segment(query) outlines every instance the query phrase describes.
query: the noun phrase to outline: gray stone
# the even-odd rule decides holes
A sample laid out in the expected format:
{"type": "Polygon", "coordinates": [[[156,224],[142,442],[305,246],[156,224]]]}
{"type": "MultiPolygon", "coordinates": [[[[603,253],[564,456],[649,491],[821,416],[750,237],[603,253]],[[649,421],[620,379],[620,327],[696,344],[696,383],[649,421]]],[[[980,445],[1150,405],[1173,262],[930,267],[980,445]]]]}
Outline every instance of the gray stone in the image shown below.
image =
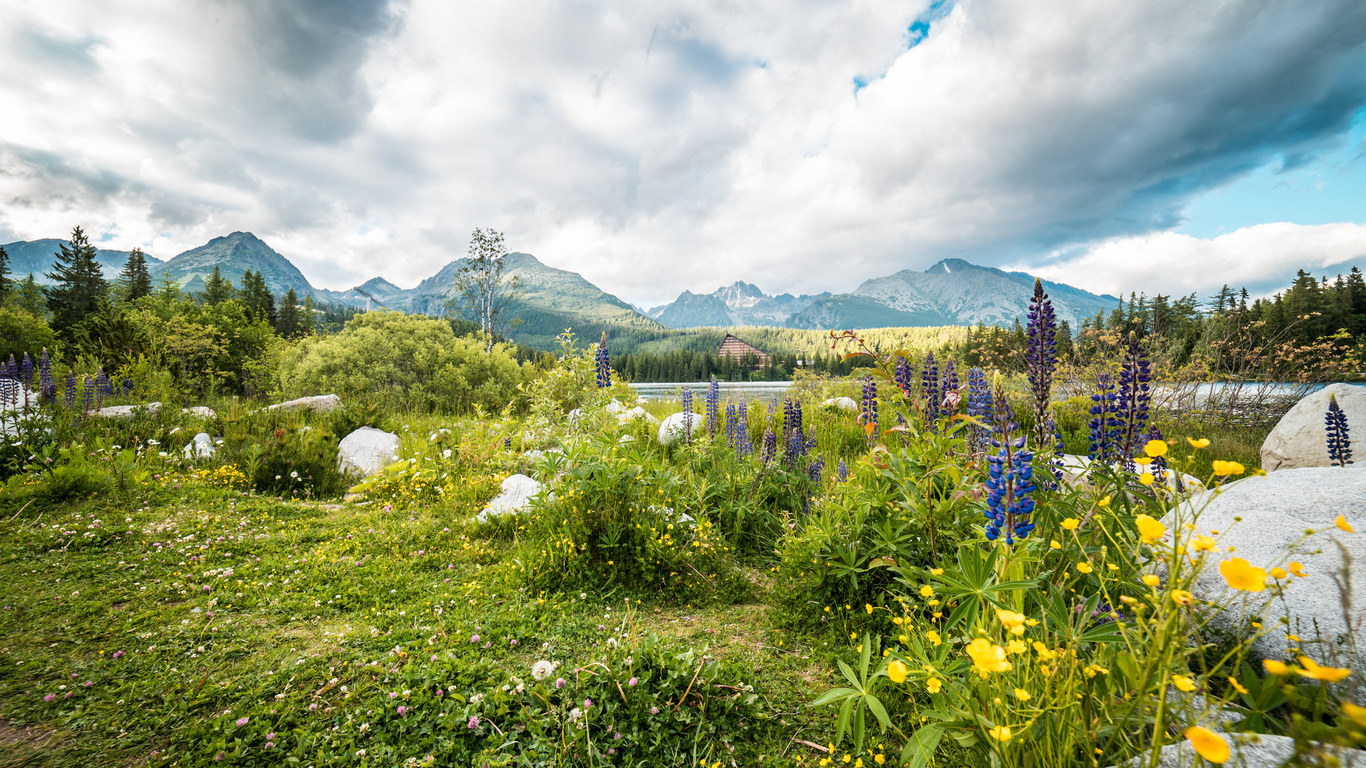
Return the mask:
{"type": "Polygon", "coordinates": [[[217,413],[211,408],[204,406],[193,406],[193,407],[181,409],[183,414],[192,415],[199,418],[209,419],[213,419],[217,418],[217,413]]]}
{"type": "Polygon", "coordinates": [[[848,412],[856,413],[861,410],[860,405],[851,398],[842,396],[828,399],[822,403],[822,407],[833,408],[848,412]]]}
{"type": "Polygon", "coordinates": [[[206,433],[200,432],[194,436],[193,441],[185,446],[182,453],[186,460],[195,460],[212,458],[216,452],[211,436],[206,433]]]}
{"type": "Polygon", "coordinates": [[[658,424],[659,420],[649,413],[641,406],[637,406],[631,409],[622,411],[616,414],[617,421],[624,424],[638,419],[642,419],[652,424],[658,424]]]}
{"type": "Polygon", "coordinates": [[[12,412],[19,412],[36,409],[39,404],[39,395],[15,380],[0,378],[0,415],[12,412]]]}
{"type": "MultiPolygon", "coordinates": [[[[1089,457],[1064,453],[1061,457],[1063,482],[1069,487],[1075,487],[1086,484],[1087,474],[1095,462],[1089,457]]],[[[1187,474],[1179,473],[1179,478],[1181,482],[1181,491],[1186,493],[1204,490],[1204,485],[1199,479],[1187,474]]],[[[1178,474],[1169,468],[1166,473],[1165,484],[1168,488],[1173,488],[1178,478],[1178,474]]],[[[1135,467],[1136,472],[1139,476],[1152,474],[1152,465],[1135,467]]]]}
{"type": "MultiPolygon", "coordinates": [[[[1211,625],[1241,634],[1245,628],[1236,626],[1245,593],[1230,590],[1218,569],[1224,558],[1241,557],[1254,566],[1269,570],[1293,560],[1302,563],[1308,577],[1284,579],[1284,598],[1272,600],[1261,609],[1262,625],[1271,631],[1254,642],[1254,651],[1265,658],[1283,659],[1289,645],[1286,630],[1304,641],[1294,646],[1322,663],[1332,663],[1328,649],[1313,641],[1317,640],[1316,624],[1325,641],[1341,645],[1354,630],[1358,646],[1366,648],[1366,626],[1360,621],[1366,608],[1366,469],[1329,467],[1290,469],[1240,480],[1219,489],[1192,495],[1164,519],[1170,531],[1199,513],[1191,536],[1208,535],[1217,539],[1219,551],[1206,554],[1206,566],[1190,588],[1197,597],[1232,605],[1211,618],[1211,625]],[[1353,561],[1351,576],[1353,630],[1345,625],[1339,593],[1329,575],[1343,568],[1341,544],[1353,561]],[[1335,527],[1334,520],[1341,514],[1359,533],[1347,533],[1335,527]],[[1290,622],[1288,630],[1276,622],[1285,615],[1290,622]],[[1305,538],[1306,529],[1320,532],[1305,538]]],[[[1264,592],[1248,596],[1248,608],[1262,607],[1270,593],[1264,592]]]]}
{"type": "Polygon", "coordinates": [[[694,434],[704,428],[702,417],[696,413],[680,412],[666,417],[659,426],[658,435],[658,440],[661,445],[668,446],[685,439],[686,435],[689,430],[694,434]]]}
{"type": "Polygon", "coordinates": [[[133,405],[112,406],[99,409],[93,412],[92,415],[104,418],[125,419],[133,418],[137,414],[144,413],[154,417],[159,415],[162,406],[162,402],[152,402],[147,404],[133,405]]]}
{"type": "Polygon", "coordinates": [[[343,472],[364,477],[375,474],[398,458],[399,439],[397,435],[364,425],[348,435],[339,444],[338,452],[340,468],[343,472]]]}
{"type": "Polygon", "coordinates": [[[502,492],[489,503],[475,518],[480,522],[486,522],[494,517],[518,513],[524,510],[531,504],[531,500],[542,490],[542,484],[534,479],[523,474],[515,474],[506,478],[501,484],[502,492]]]}
{"type": "Polygon", "coordinates": [[[302,409],[322,413],[330,412],[343,406],[340,399],[336,394],[306,397],[268,406],[266,410],[285,410],[302,409]]]}
{"type": "Polygon", "coordinates": [[[1335,395],[1339,406],[1345,411],[1349,427],[1366,426],[1366,386],[1338,383],[1309,394],[1296,403],[1278,422],[1266,438],[1261,448],[1262,469],[1269,472],[1295,468],[1329,466],[1325,429],[1325,417],[1328,407],[1330,394],[1335,395]]]}
{"type": "MultiPolygon", "coordinates": [[[[1294,740],[1290,737],[1261,734],[1221,733],[1230,746],[1231,757],[1223,765],[1227,768],[1278,768],[1295,756],[1294,740]]],[[[1159,768],[1194,768],[1210,764],[1199,759],[1189,741],[1162,747],[1158,762],[1159,768]]],[[[1345,768],[1366,768],[1366,752],[1328,745],[1316,744],[1316,748],[1337,758],[1337,764],[1345,768]]],[[[1145,756],[1132,759],[1124,764],[1127,768],[1145,768],[1150,765],[1149,758],[1145,756]]]]}

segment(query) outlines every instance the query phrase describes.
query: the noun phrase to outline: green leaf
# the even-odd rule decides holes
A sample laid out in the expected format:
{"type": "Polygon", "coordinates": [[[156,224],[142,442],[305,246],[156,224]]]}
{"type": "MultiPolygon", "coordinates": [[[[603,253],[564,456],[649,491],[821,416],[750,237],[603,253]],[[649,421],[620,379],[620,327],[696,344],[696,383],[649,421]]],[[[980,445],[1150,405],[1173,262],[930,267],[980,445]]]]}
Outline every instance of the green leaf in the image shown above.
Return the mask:
{"type": "Polygon", "coordinates": [[[861,691],[864,687],[852,669],[842,660],[837,660],[838,665],[842,673],[849,682],[857,689],[861,691]]]}
{"type": "Polygon", "coordinates": [[[909,762],[910,768],[926,768],[932,758],[944,734],[943,729],[936,725],[927,725],[917,730],[912,738],[904,747],[898,762],[904,765],[909,762]]]}
{"type": "Polygon", "coordinates": [[[891,725],[889,716],[879,699],[869,694],[864,694],[863,701],[881,724],[883,733],[891,725]]]}
{"type": "Polygon", "coordinates": [[[819,697],[808,706],[815,707],[830,703],[838,699],[853,695],[857,695],[859,691],[849,688],[837,688],[826,692],[819,697]]]}

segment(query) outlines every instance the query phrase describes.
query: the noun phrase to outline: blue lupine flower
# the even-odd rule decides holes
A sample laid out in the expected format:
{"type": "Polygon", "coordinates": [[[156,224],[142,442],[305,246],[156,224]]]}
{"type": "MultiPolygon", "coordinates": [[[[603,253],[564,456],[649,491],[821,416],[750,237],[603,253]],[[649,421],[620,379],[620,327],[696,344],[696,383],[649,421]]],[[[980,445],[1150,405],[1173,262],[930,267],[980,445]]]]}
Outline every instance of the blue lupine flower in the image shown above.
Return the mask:
{"type": "Polygon", "coordinates": [[[767,465],[774,460],[776,454],[777,442],[777,438],[771,427],[765,429],[765,431],[762,441],[760,460],[763,465],[767,465]]]}
{"type": "Polygon", "coordinates": [[[19,369],[15,357],[11,354],[7,363],[0,367],[0,377],[18,380],[19,376],[19,369]]]}
{"type": "Polygon", "coordinates": [[[122,383],[122,393],[125,397],[132,392],[135,387],[134,381],[130,378],[125,378],[122,383]]]}
{"type": "Polygon", "coordinates": [[[848,481],[848,471],[847,466],[844,460],[840,459],[837,465],[837,480],[842,483],[848,481]]]}
{"type": "Polygon", "coordinates": [[[684,387],[682,397],[682,413],[688,414],[684,421],[685,441],[691,442],[692,421],[693,407],[694,409],[693,394],[690,388],[684,387]]]}
{"type": "Polygon", "coordinates": [[[807,470],[808,476],[814,484],[819,484],[822,482],[822,477],[825,461],[823,457],[818,457],[808,465],[807,470]]]}
{"type": "Polygon", "coordinates": [[[1330,464],[1344,467],[1351,463],[1352,452],[1347,415],[1338,404],[1334,393],[1329,393],[1329,404],[1325,419],[1327,442],[1330,464]]]}
{"type": "Polygon", "coordinates": [[[874,439],[877,432],[878,420],[877,385],[872,375],[866,375],[863,380],[861,409],[858,421],[865,428],[865,436],[870,442],[874,439]],[[873,426],[871,430],[867,429],[869,425],[873,426]]]}
{"type": "Polygon", "coordinates": [[[910,362],[903,357],[898,356],[895,367],[894,378],[894,382],[902,392],[903,397],[908,399],[912,397],[912,368],[910,362]]]}
{"type": "Polygon", "coordinates": [[[113,383],[100,367],[97,372],[96,381],[97,392],[101,398],[112,395],[114,391],[113,383]]]}
{"type": "Polygon", "coordinates": [[[930,428],[934,429],[934,423],[939,417],[939,403],[935,401],[939,394],[938,370],[933,353],[929,352],[926,357],[921,375],[921,394],[926,400],[925,418],[930,428]]]}
{"type": "Polygon", "coordinates": [[[73,372],[68,372],[66,379],[65,396],[65,404],[67,408],[74,408],[77,402],[78,393],[77,392],[77,383],[73,372]]]}
{"type": "Polygon", "coordinates": [[[1051,389],[1054,371],[1057,365],[1056,350],[1056,316],[1050,300],[1044,290],[1040,280],[1036,278],[1033,295],[1029,303],[1028,320],[1026,331],[1026,370],[1035,402],[1035,447],[1046,445],[1051,437],[1046,431],[1047,413],[1051,405],[1051,389]]]}
{"type": "Polygon", "coordinates": [[[1091,395],[1093,403],[1089,413],[1093,416],[1090,422],[1090,445],[1089,456],[1092,460],[1110,464],[1115,459],[1117,448],[1116,441],[1119,434],[1120,422],[1116,414],[1117,408],[1117,398],[1112,377],[1108,372],[1101,372],[1097,378],[1097,392],[1091,395]]]}
{"type": "Polygon", "coordinates": [[[742,398],[739,404],[737,414],[737,430],[738,434],[737,447],[738,454],[742,459],[752,454],[753,448],[749,430],[749,419],[747,401],[742,398]]]}
{"type": "Polygon", "coordinates": [[[728,400],[726,406],[726,430],[727,444],[732,448],[738,448],[737,410],[735,404],[732,400],[728,400]]]}
{"type": "Polygon", "coordinates": [[[705,404],[708,432],[714,438],[719,430],[719,386],[716,377],[712,374],[705,397],[705,404]]]}
{"type": "Polygon", "coordinates": [[[1035,529],[1030,517],[1035,508],[1032,494],[1036,489],[1033,480],[1032,453],[1025,448],[1026,441],[1023,436],[1016,438],[1011,433],[1018,428],[1003,390],[998,389],[994,396],[993,433],[991,444],[997,450],[995,454],[988,457],[987,508],[984,513],[987,518],[986,537],[995,542],[1003,533],[1007,546],[1013,545],[1016,539],[1024,539],[1035,529]]]}
{"type": "Polygon", "coordinates": [[[39,363],[39,381],[40,397],[47,401],[51,402],[55,400],[56,392],[56,388],[51,375],[51,360],[48,352],[45,347],[40,354],[39,363]]]}
{"type": "Polygon", "coordinates": [[[95,380],[88,375],[83,377],[84,384],[83,389],[82,409],[83,413],[92,410],[94,406],[96,390],[95,380]]]}
{"type": "Polygon", "coordinates": [[[595,363],[597,386],[601,388],[611,387],[611,371],[609,361],[609,357],[606,344],[606,331],[603,331],[600,343],[597,346],[595,354],[595,363]]]}
{"type": "MultiPolygon", "coordinates": [[[[993,401],[991,392],[986,380],[984,371],[980,368],[974,367],[969,370],[968,379],[969,395],[968,414],[985,424],[990,422],[993,412],[993,401]]],[[[974,452],[983,449],[986,444],[987,428],[981,426],[973,425],[969,434],[969,438],[974,452]]]]}
{"type": "Polygon", "coordinates": [[[957,412],[959,382],[954,360],[950,359],[944,363],[939,395],[940,416],[951,416],[957,412]]]}
{"type": "Polygon", "coordinates": [[[1132,459],[1141,450],[1149,416],[1151,372],[1147,354],[1139,342],[1137,335],[1131,332],[1121,367],[1116,404],[1116,417],[1118,421],[1118,456],[1126,470],[1134,469],[1132,459]]]}
{"type": "Polygon", "coordinates": [[[33,379],[33,363],[27,352],[24,352],[19,371],[20,379],[25,386],[31,386],[33,379]]]}

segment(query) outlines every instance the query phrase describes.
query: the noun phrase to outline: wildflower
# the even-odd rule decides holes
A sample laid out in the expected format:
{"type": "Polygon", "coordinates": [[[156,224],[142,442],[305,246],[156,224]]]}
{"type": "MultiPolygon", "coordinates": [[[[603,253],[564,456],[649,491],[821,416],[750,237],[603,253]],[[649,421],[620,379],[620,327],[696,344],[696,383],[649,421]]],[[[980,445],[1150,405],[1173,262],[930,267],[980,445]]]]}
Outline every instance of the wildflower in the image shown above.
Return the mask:
{"type": "Polygon", "coordinates": [[[1287,571],[1279,567],[1275,567],[1268,573],[1272,578],[1278,580],[1285,579],[1288,575],[1287,571]]]}
{"type": "Polygon", "coordinates": [[[652,706],[650,711],[652,715],[657,715],[659,711],[658,707],[656,706],[652,706]]]}
{"type": "Polygon", "coordinates": [[[246,717],[242,717],[235,722],[236,727],[242,727],[248,724],[250,718],[246,717]]]}
{"type": "Polygon", "coordinates": [[[1026,372],[1035,403],[1035,446],[1044,446],[1047,441],[1048,410],[1051,403],[1051,388],[1054,371],[1057,365],[1056,348],[1056,336],[1057,322],[1053,306],[1040,281],[1037,277],[1028,308],[1026,334],[1026,372]]]}
{"type": "Polygon", "coordinates": [[[861,410],[857,421],[863,426],[867,439],[873,440],[878,430],[878,415],[877,390],[876,383],[872,375],[867,375],[863,378],[862,389],[861,410]]]}
{"type": "Polygon", "coordinates": [[[1024,624],[1027,617],[1022,614],[998,608],[996,610],[997,616],[1004,626],[1017,636],[1022,635],[1025,630],[1024,624]]]}
{"type": "Polygon", "coordinates": [[[1187,437],[1187,441],[1193,448],[1200,449],[1207,448],[1210,444],[1210,440],[1205,438],[1194,439],[1187,437]]]}
{"type": "Polygon", "coordinates": [[[1003,742],[1010,740],[1012,737],[1011,729],[1007,726],[996,726],[989,729],[989,734],[991,737],[1003,742]]]}
{"type": "Polygon", "coordinates": [[[1059,542],[1055,540],[1051,540],[1049,547],[1055,550],[1059,550],[1063,547],[1059,542]]]}
{"type": "Polygon", "coordinates": [[[1144,473],[1138,477],[1140,484],[1147,486],[1154,484],[1154,478],[1152,474],[1148,473],[1144,473]]]}
{"type": "Polygon", "coordinates": [[[1339,514],[1334,522],[1335,526],[1344,531],[1349,532],[1354,532],[1352,526],[1348,523],[1343,515],[1339,514]]]}
{"type": "Polygon", "coordinates": [[[1338,404],[1334,393],[1330,393],[1328,409],[1325,416],[1325,421],[1327,441],[1327,448],[1330,460],[1330,466],[1335,465],[1345,467],[1351,463],[1350,459],[1352,454],[1348,423],[1346,414],[1338,404]]]}
{"type": "Polygon", "coordinates": [[[1017,699],[1021,701],[1028,701],[1032,698],[1029,692],[1021,688],[1014,688],[1014,694],[1017,699]]]}
{"type": "Polygon", "coordinates": [[[900,684],[905,682],[907,675],[907,669],[904,663],[899,660],[894,659],[888,664],[886,672],[888,678],[895,683],[900,684]]]}
{"type": "Polygon", "coordinates": [[[1181,691],[1189,693],[1195,690],[1197,686],[1191,677],[1177,675],[1172,676],[1172,682],[1175,687],[1181,691]]]}
{"type": "Polygon", "coordinates": [[[594,357],[595,363],[596,383],[599,388],[611,387],[611,372],[608,353],[606,345],[606,332],[604,329],[600,342],[597,346],[594,357]]]}
{"type": "Polygon", "coordinates": [[[1299,578],[1303,578],[1308,576],[1308,574],[1304,572],[1302,564],[1296,561],[1288,563],[1287,567],[1291,574],[1299,578]]]}
{"type": "Polygon", "coordinates": [[[1258,592],[1265,588],[1267,574],[1264,570],[1251,565],[1244,558],[1231,558],[1220,563],[1220,572],[1230,587],[1239,591],[1258,592]]]}
{"type": "MultiPolygon", "coordinates": [[[[1166,532],[1166,527],[1160,522],[1146,514],[1138,514],[1135,519],[1136,525],[1142,541],[1147,544],[1152,544],[1157,542],[1166,532]]],[[[1149,480],[1151,483],[1151,475],[1145,475],[1149,480]]]]}
{"type": "Polygon", "coordinates": [[[1144,451],[1147,456],[1154,458],[1165,456],[1168,452],[1168,446],[1165,441],[1156,439],[1147,441],[1144,447],[1144,451]]]}
{"type": "Polygon", "coordinates": [[[1287,664],[1276,660],[1269,659],[1265,659],[1262,664],[1268,673],[1277,676],[1285,676],[1290,673],[1291,669],[1287,664]]]}
{"type": "Polygon", "coordinates": [[[1153,574],[1147,574],[1142,577],[1142,580],[1145,585],[1152,587],[1156,587],[1159,585],[1160,581],[1159,577],[1153,574]]]}
{"type": "Polygon", "coordinates": [[[933,597],[935,593],[931,585],[924,585],[920,588],[919,593],[921,596],[926,598],[933,597]]]}
{"type": "Polygon", "coordinates": [[[1006,659],[1005,650],[1000,646],[992,645],[986,639],[976,638],[965,649],[979,673],[984,676],[990,672],[1007,672],[1013,667],[1006,659]]]}
{"type": "Polygon", "coordinates": [[[1061,523],[1061,527],[1066,530],[1075,530],[1079,525],[1080,521],[1074,518],[1066,518],[1061,523]]]}
{"type": "Polygon", "coordinates": [[[1013,545],[1016,538],[1023,539],[1033,531],[1035,525],[1029,520],[1035,506],[1031,495],[1036,489],[1033,479],[1033,453],[1025,448],[1025,437],[1013,438],[1011,434],[1018,426],[1003,391],[998,391],[994,398],[993,429],[992,446],[998,449],[997,453],[988,457],[989,467],[987,481],[986,537],[993,542],[1004,531],[1006,545],[1013,545]]]}
{"type": "Polygon", "coordinates": [[[1237,462],[1215,460],[1211,463],[1215,475],[1221,477],[1240,474],[1245,471],[1245,467],[1241,464],[1237,462]]]}
{"type": "Polygon", "coordinates": [[[926,688],[929,693],[936,694],[942,689],[942,680],[932,677],[926,681],[926,688]]]}
{"type": "Polygon", "coordinates": [[[936,647],[942,644],[942,640],[940,634],[935,631],[930,631],[926,633],[926,638],[936,647]]]}
{"type": "Polygon", "coordinates": [[[1116,398],[1117,432],[1120,441],[1117,447],[1120,456],[1124,457],[1125,469],[1132,469],[1131,457],[1136,453],[1148,421],[1150,396],[1150,363],[1137,335],[1130,332],[1121,367],[1116,398]]]}
{"type": "MultiPolygon", "coordinates": [[[[969,399],[968,414],[981,422],[987,421],[994,409],[991,392],[987,384],[985,374],[981,368],[972,368],[969,372],[969,399]]],[[[974,452],[980,451],[985,444],[986,438],[986,429],[974,423],[968,436],[970,444],[974,452]]],[[[909,365],[907,365],[906,375],[909,382],[909,365]]],[[[909,393],[909,383],[906,388],[909,393]]]]}
{"type": "Polygon", "coordinates": [[[1358,725],[1366,728],[1366,708],[1360,707],[1349,701],[1344,701],[1342,704],[1342,711],[1358,725]]]}
{"type": "Polygon", "coordinates": [[[1083,561],[1076,565],[1076,570],[1083,574],[1089,574],[1093,572],[1093,567],[1088,563],[1083,561]]]}
{"type": "Polygon", "coordinates": [[[1302,676],[1325,682],[1334,683],[1341,681],[1351,674],[1350,669],[1340,668],[1324,667],[1308,657],[1300,656],[1298,660],[1303,669],[1298,672],[1302,676]]]}
{"type": "Polygon", "coordinates": [[[1115,450],[1114,442],[1119,433],[1120,422],[1116,413],[1116,397],[1113,380],[1109,372],[1102,372],[1097,375],[1096,392],[1090,396],[1093,404],[1089,411],[1093,417],[1089,423],[1090,435],[1089,458],[1107,464],[1114,458],[1115,450]]]}
{"type": "Polygon", "coordinates": [[[1181,606],[1186,607],[1191,605],[1194,599],[1192,594],[1188,591],[1179,589],[1172,592],[1172,600],[1181,606]]]}
{"type": "Polygon", "coordinates": [[[1051,650],[1040,641],[1035,641],[1032,646],[1041,660],[1046,661],[1056,658],[1058,654],[1056,651],[1051,650]]]}
{"type": "Polygon", "coordinates": [[[1200,726],[1193,726],[1185,730],[1184,734],[1200,757],[1212,763],[1219,764],[1225,763],[1230,758],[1230,749],[1228,743],[1222,737],[1210,730],[1200,726]]]}
{"type": "Polygon", "coordinates": [[[1231,686],[1241,694],[1248,695],[1249,693],[1248,689],[1241,684],[1236,678],[1231,676],[1227,678],[1231,686]]]}
{"type": "Polygon", "coordinates": [[[532,667],[532,675],[534,679],[539,681],[546,679],[549,675],[553,673],[555,667],[553,663],[547,660],[538,660],[532,667]]]}
{"type": "Polygon", "coordinates": [[[1203,535],[1195,537],[1191,544],[1192,549],[1197,552],[1213,552],[1216,548],[1216,541],[1208,536],[1203,535]]]}

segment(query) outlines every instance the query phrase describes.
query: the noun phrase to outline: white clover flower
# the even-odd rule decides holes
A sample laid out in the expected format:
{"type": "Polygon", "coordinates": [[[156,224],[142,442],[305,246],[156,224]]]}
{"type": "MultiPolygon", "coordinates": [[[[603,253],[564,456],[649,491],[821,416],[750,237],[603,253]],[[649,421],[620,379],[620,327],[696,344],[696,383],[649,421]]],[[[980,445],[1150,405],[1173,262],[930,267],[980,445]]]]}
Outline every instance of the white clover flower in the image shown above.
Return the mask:
{"type": "Polygon", "coordinates": [[[546,679],[549,675],[553,673],[555,669],[555,665],[551,662],[547,660],[538,660],[532,667],[532,674],[534,679],[538,681],[546,679]]]}
{"type": "Polygon", "coordinates": [[[577,723],[582,716],[582,711],[578,707],[574,707],[568,714],[570,721],[577,723]]]}

